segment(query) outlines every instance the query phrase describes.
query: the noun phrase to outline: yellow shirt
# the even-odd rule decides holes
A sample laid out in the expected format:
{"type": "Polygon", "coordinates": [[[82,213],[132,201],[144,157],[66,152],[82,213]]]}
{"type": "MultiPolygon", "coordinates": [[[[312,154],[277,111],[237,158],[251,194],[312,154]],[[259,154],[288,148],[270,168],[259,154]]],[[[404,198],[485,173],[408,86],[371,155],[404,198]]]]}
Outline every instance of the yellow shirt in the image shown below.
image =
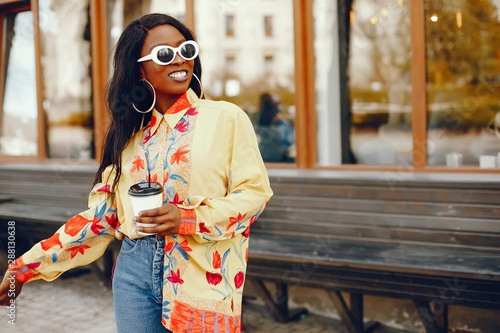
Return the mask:
{"type": "Polygon", "coordinates": [[[18,282],[27,282],[39,279],[50,281],[71,268],[88,264],[101,256],[114,236],[121,240],[125,234],[131,238],[139,238],[132,221],[133,211],[127,191],[132,184],[148,181],[146,155],[148,151],[151,180],[164,185],[165,202],[175,203],[181,210],[181,222],[178,234],[165,237],[163,304],[163,325],[174,332],[185,332],[188,319],[195,315],[193,332],[238,332],[241,321],[241,305],[248,250],[249,228],[263,210],[272,195],[266,170],[260,155],[254,130],[245,112],[231,103],[199,99],[192,90],[188,90],[164,115],[154,110],[149,124],[133,136],[122,153],[122,174],[115,191],[110,190],[116,173],[110,165],[102,175],[103,182],[94,186],[89,197],[89,209],[73,217],[51,237],[37,244],[13,263],[18,282]]]}

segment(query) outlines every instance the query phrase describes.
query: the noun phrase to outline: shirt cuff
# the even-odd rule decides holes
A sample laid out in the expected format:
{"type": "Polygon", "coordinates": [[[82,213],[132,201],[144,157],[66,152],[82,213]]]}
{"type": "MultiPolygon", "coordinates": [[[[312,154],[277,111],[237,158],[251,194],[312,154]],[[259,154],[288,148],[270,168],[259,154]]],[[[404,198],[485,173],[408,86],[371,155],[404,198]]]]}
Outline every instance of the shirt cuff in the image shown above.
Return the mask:
{"type": "Polygon", "coordinates": [[[192,235],[196,233],[196,213],[194,209],[188,209],[180,208],[179,206],[180,218],[180,223],[178,231],[178,234],[187,235],[192,235]]]}
{"type": "MultiPolygon", "coordinates": [[[[12,263],[9,266],[9,270],[11,274],[11,275],[15,276],[16,280],[21,283],[25,283],[26,282],[38,274],[32,271],[29,267],[29,265],[25,265],[23,261],[21,256],[12,263]]],[[[37,267],[40,264],[38,263],[37,267]]]]}

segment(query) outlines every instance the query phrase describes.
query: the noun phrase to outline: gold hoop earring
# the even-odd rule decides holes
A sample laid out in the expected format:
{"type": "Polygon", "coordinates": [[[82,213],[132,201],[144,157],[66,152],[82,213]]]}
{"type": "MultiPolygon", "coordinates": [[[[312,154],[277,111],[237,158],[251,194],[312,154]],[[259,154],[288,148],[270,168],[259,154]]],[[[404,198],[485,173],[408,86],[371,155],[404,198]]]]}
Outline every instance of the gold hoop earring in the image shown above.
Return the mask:
{"type": "Polygon", "coordinates": [[[144,114],[152,111],[155,105],[156,101],[156,93],[154,88],[152,84],[146,79],[143,80],[145,81],[141,81],[148,83],[152,90],[153,94],[153,102],[149,109],[148,109],[145,111],[139,110],[135,105],[133,101],[132,104],[132,105],[135,110],[140,113],[144,114]]]}
{"type": "Polygon", "coordinates": [[[200,99],[203,98],[204,95],[203,88],[202,84],[200,80],[194,72],[192,73],[194,74],[192,74],[194,78],[198,81],[200,88],[200,97],[199,97],[200,99]]]}

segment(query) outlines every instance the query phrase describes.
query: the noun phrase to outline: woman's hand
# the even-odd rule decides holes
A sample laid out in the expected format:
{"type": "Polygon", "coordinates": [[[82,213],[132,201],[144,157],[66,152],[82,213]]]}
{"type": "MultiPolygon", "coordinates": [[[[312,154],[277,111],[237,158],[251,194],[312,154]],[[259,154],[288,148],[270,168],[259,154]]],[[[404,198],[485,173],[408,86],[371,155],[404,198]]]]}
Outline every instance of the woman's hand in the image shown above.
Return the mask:
{"type": "Polygon", "coordinates": [[[160,236],[172,235],[177,233],[180,225],[180,215],[179,208],[173,204],[163,204],[161,207],[153,209],[140,211],[139,216],[134,216],[133,221],[137,223],[147,224],[151,224],[154,226],[136,226],[136,231],[144,233],[154,233],[160,236]],[[159,224],[156,226],[153,224],[159,224]]]}
{"type": "Polygon", "coordinates": [[[5,306],[9,306],[17,297],[20,293],[23,285],[23,283],[19,282],[11,275],[9,270],[7,270],[0,285],[0,305],[5,306]]]}

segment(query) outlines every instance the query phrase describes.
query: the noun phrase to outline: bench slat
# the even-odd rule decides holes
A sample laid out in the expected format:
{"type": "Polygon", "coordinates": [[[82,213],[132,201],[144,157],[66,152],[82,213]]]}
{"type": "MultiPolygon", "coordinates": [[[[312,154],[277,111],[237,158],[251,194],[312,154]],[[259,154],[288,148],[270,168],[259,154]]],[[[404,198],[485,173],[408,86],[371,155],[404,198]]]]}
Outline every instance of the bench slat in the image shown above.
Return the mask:
{"type": "Polygon", "coordinates": [[[311,209],[363,212],[412,215],[420,215],[446,217],[463,217],[486,218],[492,218],[497,219],[500,214],[500,205],[469,204],[459,203],[421,202],[393,201],[339,198],[301,197],[278,195],[274,195],[270,201],[268,207],[292,207],[295,209],[311,209]]]}
{"type": "Polygon", "coordinates": [[[500,256],[496,252],[449,249],[439,249],[439,251],[430,247],[408,246],[393,246],[325,240],[304,237],[299,244],[294,237],[253,234],[249,253],[255,258],[274,258],[277,262],[286,261],[298,263],[305,262],[315,262],[323,265],[344,266],[393,272],[412,272],[421,274],[480,279],[500,282],[500,256]]]}
{"type": "Polygon", "coordinates": [[[252,226],[251,233],[279,235],[292,235],[295,237],[300,237],[304,236],[331,239],[346,239],[370,242],[400,245],[405,244],[419,244],[423,246],[475,248],[500,252],[500,235],[491,233],[467,232],[454,232],[438,230],[413,228],[385,227],[375,226],[352,225],[348,227],[342,224],[325,222],[322,225],[317,223],[312,226],[306,223],[296,222],[289,220],[277,219],[259,218],[252,226]]]}
{"type": "MultiPolygon", "coordinates": [[[[311,229],[315,224],[329,223],[340,224],[347,228],[368,225],[373,226],[377,226],[382,228],[387,227],[416,228],[438,230],[465,231],[485,232],[500,233],[500,224],[498,219],[461,218],[455,217],[444,217],[409,215],[393,214],[381,214],[365,212],[353,212],[322,210],[288,209],[269,206],[262,214],[262,218],[268,218],[295,221],[300,222],[295,225],[299,228],[301,224],[308,224],[311,229]],[[311,223],[304,223],[309,220],[311,223]]],[[[315,232],[321,232],[320,228],[312,231],[315,232]]]]}
{"type": "Polygon", "coordinates": [[[500,203],[500,191],[496,190],[487,190],[455,189],[415,188],[391,188],[387,186],[354,186],[350,185],[342,186],[335,184],[331,185],[287,184],[273,183],[272,188],[275,195],[292,195],[300,197],[329,197],[358,199],[404,201],[417,202],[415,201],[432,202],[445,202],[479,204],[490,204],[494,205],[500,203]]]}

